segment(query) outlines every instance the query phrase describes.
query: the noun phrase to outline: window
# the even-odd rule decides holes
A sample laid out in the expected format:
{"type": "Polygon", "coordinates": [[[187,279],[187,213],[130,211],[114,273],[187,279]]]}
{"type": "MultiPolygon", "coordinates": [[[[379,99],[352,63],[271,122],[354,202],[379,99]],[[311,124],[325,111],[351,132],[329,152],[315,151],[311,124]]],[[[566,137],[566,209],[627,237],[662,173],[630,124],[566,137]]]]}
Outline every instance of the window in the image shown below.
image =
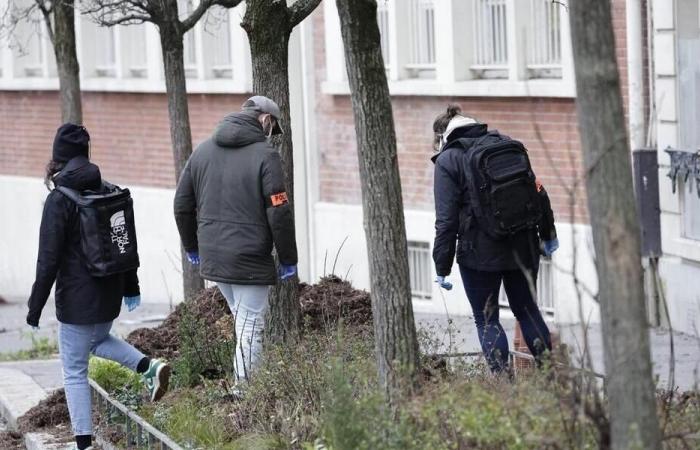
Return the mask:
{"type": "Polygon", "coordinates": [[[425,78],[430,77],[434,78],[435,74],[436,53],[435,30],[435,0],[410,0],[409,12],[410,16],[409,22],[411,27],[411,50],[409,64],[405,65],[409,73],[408,78],[425,78]]]}
{"type": "Polygon", "coordinates": [[[123,72],[122,76],[126,78],[146,78],[148,75],[147,53],[144,45],[146,38],[146,25],[130,25],[116,28],[116,30],[119,34],[120,42],[120,50],[122,61],[123,72]]]}
{"type": "Polygon", "coordinates": [[[228,9],[222,8],[214,8],[207,13],[203,22],[203,37],[204,47],[212,50],[204,52],[205,62],[207,69],[207,78],[233,78],[232,52],[231,31],[231,22],[228,9]]]}
{"type": "MultiPolygon", "coordinates": [[[[680,145],[682,149],[693,152],[700,150],[700,129],[697,125],[700,120],[700,60],[697,56],[700,52],[700,27],[699,6],[697,0],[679,0],[678,11],[685,11],[679,16],[678,31],[678,38],[679,92],[680,145]]],[[[691,239],[700,240],[700,198],[698,194],[698,188],[691,176],[686,187],[683,191],[681,203],[683,237],[691,239]]]]}
{"type": "Polygon", "coordinates": [[[508,64],[507,25],[506,9],[507,5],[506,0],[473,0],[473,27],[474,63],[471,68],[480,77],[487,77],[506,78],[508,74],[507,69],[508,64]]]}
{"type": "Polygon", "coordinates": [[[388,69],[391,60],[390,47],[390,22],[389,15],[388,0],[380,1],[378,2],[377,17],[380,34],[380,41],[381,49],[385,65],[388,69]]]}
{"type": "MultiPolygon", "coordinates": [[[[49,38],[43,16],[38,10],[34,9],[32,15],[25,20],[21,20],[14,31],[10,43],[14,60],[14,76],[25,78],[43,78],[55,76],[55,67],[53,51],[49,38]]],[[[16,3],[19,13],[29,7],[30,3],[25,1],[16,3]]]]}
{"type": "MultiPolygon", "coordinates": [[[[186,33],[184,37],[184,61],[186,77],[191,78],[197,78],[199,74],[198,65],[197,52],[196,31],[197,27],[195,26],[186,33]]],[[[195,8],[193,0],[178,0],[178,9],[181,21],[182,20],[189,17],[195,8]]]]}
{"type": "Polygon", "coordinates": [[[95,65],[95,75],[98,77],[115,77],[117,73],[116,45],[115,40],[116,28],[112,27],[107,27],[95,26],[95,37],[96,49],[95,56],[96,60],[95,65]]]}
{"type": "Polygon", "coordinates": [[[408,252],[410,283],[412,296],[413,300],[430,300],[432,296],[432,290],[433,286],[431,274],[432,274],[432,264],[430,252],[430,245],[426,242],[408,241],[408,252]]]}
{"type": "Polygon", "coordinates": [[[561,27],[560,6],[550,0],[530,0],[530,10],[531,14],[529,32],[532,41],[528,46],[530,50],[527,67],[531,78],[561,78],[562,53],[561,44],[561,27]]]}
{"type": "MultiPolygon", "coordinates": [[[[541,258],[536,286],[537,303],[542,313],[549,314],[554,314],[554,294],[553,271],[553,267],[551,258],[541,258]]],[[[501,285],[499,296],[499,305],[502,307],[509,307],[508,299],[503,285],[501,285]]]]}

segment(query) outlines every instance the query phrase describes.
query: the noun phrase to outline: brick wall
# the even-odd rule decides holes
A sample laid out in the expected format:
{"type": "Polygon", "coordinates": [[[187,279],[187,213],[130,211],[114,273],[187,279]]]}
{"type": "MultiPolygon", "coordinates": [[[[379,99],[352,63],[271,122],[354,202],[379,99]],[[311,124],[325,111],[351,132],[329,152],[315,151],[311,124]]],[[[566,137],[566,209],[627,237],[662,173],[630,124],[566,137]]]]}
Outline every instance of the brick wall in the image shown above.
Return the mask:
{"type": "MultiPolygon", "coordinates": [[[[174,187],[175,180],[167,112],[167,101],[163,94],[83,93],[83,104],[85,124],[92,136],[92,158],[100,166],[104,177],[118,183],[160,187],[174,187]]],[[[28,176],[42,176],[44,167],[51,156],[51,148],[55,130],[60,121],[58,97],[56,92],[6,92],[0,92],[0,133],[3,137],[0,144],[0,173],[4,174],[28,176]]],[[[189,95],[189,105],[194,145],[208,137],[220,119],[227,113],[238,109],[244,100],[244,96],[226,95],[189,95]]]]}

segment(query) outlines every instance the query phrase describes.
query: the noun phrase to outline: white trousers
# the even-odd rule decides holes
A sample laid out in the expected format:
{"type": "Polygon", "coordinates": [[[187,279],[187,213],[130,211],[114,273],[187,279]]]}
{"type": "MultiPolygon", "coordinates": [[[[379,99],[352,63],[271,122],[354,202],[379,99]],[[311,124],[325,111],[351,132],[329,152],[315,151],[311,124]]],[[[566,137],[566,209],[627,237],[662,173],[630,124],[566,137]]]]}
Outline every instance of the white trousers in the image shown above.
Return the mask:
{"type": "Polygon", "coordinates": [[[237,381],[248,380],[250,375],[257,367],[262,347],[262,334],[264,323],[264,316],[268,306],[269,286],[265,285],[241,285],[221,283],[216,284],[225,298],[234,317],[236,338],[236,352],[234,370],[237,381]]]}

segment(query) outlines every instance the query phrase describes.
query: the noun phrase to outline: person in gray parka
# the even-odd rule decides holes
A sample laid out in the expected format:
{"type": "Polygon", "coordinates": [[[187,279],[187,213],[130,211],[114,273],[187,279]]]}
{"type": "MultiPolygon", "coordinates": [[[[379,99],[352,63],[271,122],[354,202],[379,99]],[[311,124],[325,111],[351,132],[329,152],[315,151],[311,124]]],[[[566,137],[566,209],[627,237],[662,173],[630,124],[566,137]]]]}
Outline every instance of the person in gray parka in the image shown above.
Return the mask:
{"type": "Polygon", "coordinates": [[[236,345],[235,372],[238,380],[247,379],[251,371],[255,369],[260,350],[264,314],[267,308],[269,286],[276,284],[278,278],[285,280],[296,275],[297,254],[293,211],[287,197],[284,176],[279,153],[266,139],[282,132],[279,124],[280,110],[275,102],[263,96],[254,96],[245,102],[240,112],[229,114],[218,125],[212,137],[200,144],[193,153],[182,172],[175,195],[174,210],[180,237],[190,263],[199,265],[202,278],[216,282],[235,317],[237,339],[243,345],[236,345]],[[274,245],[281,265],[277,271],[272,253],[274,245]]]}

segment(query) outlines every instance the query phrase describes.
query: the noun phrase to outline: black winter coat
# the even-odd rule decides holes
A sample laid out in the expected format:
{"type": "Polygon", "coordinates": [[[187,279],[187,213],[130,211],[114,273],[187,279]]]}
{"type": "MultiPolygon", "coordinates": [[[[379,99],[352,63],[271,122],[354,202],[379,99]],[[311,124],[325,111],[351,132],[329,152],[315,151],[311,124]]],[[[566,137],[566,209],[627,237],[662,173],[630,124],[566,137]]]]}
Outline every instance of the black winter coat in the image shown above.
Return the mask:
{"type": "Polygon", "coordinates": [[[218,126],[213,137],[200,144],[191,156],[182,173],[177,188],[174,203],[175,218],[185,251],[199,250],[201,276],[209,280],[235,284],[269,285],[276,284],[277,276],[272,250],[276,249],[280,262],[287,265],[298,264],[293,211],[287,199],[283,172],[279,153],[267,141],[255,112],[242,112],[229,115],[218,126]]]}
{"type": "MultiPolygon", "coordinates": [[[[119,316],[122,298],[126,296],[135,296],[140,294],[138,280],[136,271],[102,278],[95,278],[90,275],[85,265],[80,244],[80,229],[76,205],[58,190],[53,190],[46,199],[40,228],[40,239],[35,282],[28,303],[29,309],[27,323],[36,327],[55,280],[56,284],[55,296],[57,317],[60,322],[70,324],[95,324],[111,321],[119,316]]],[[[99,168],[82,156],[71,159],[66,166],[54,179],[54,184],[78,190],[100,190],[102,183],[99,168]]]]}
{"type": "MultiPolygon", "coordinates": [[[[432,158],[435,164],[434,191],[436,214],[436,235],[434,243],[433,256],[437,275],[446,276],[450,274],[456,253],[458,264],[472,269],[491,272],[537,268],[539,263],[540,245],[538,234],[544,241],[556,238],[556,232],[549,198],[544,188],[539,189],[544,215],[537,230],[524,230],[509,239],[495,240],[483,231],[472,218],[470,211],[468,184],[466,179],[467,151],[461,144],[454,145],[456,140],[462,138],[472,144],[487,133],[487,124],[476,124],[457,129],[450,134],[448,141],[441,152],[432,158]]],[[[506,136],[496,135],[493,139],[502,139],[506,136]]],[[[492,141],[486,141],[483,145],[488,145],[492,141]]]]}

